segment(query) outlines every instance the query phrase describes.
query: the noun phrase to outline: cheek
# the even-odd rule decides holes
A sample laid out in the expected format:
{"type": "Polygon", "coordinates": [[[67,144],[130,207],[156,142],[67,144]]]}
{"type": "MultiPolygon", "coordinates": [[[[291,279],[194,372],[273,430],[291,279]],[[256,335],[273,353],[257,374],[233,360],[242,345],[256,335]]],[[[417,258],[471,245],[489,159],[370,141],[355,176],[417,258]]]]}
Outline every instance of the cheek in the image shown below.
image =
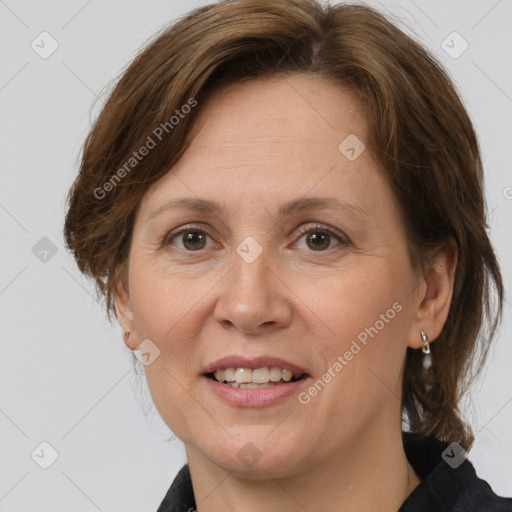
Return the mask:
{"type": "Polygon", "coordinates": [[[207,299],[207,292],[214,284],[213,278],[208,276],[198,277],[169,271],[169,263],[164,261],[157,261],[153,258],[139,258],[139,262],[132,264],[131,273],[134,278],[130,285],[131,302],[139,335],[152,340],[158,345],[161,351],[181,352],[181,344],[187,344],[188,339],[193,339],[200,330],[201,324],[188,320],[202,310],[202,301],[207,299]]]}
{"type": "Polygon", "coordinates": [[[211,298],[220,277],[214,273],[189,276],[183,273],[169,272],[169,263],[149,257],[133,257],[130,269],[130,295],[135,324],[140,340],[149,339],[158,347],[160,354],[151,365],[144,367],[147,384],[156,408],[169,426],[182,439],[186,439],[190,426],[184,422],[188,416],[185,411],[200,416],[201,410],[193,411],[195,402],[190,398],[197,381],[198,361],[202,356],[198,342],[204,329],[205,321],[211,313],[211,298]]]}
{"type": "MultiPolygon", "coordinates": [[[[370,347],[369,339],[395,340],[405,325],[403,312],[405,295],[404,276],[396,276],[384,260],[374,261],[370,264],[347,267],[333,274],[326,279],[311,286],[312,282],[304,283],[304,288],[295,290],[298,295],[307,293],[310,308],[319,318],[326,328],[322,347],[327,353],[339,355],[349,348],[353,340],[358,340],[361,346],[370,347]]],[[[378,351],[386,344],[382,342],[377,346],[371,348],[378,351]]]]}
{"type": "Polygon", "coordinates": [[[391,393],[399,393],[400,385],[399,379],[405,350],[405,338],[411,310],[405,302],[407,295],[407,276],[396,274],[393,268],[381,261],[374,260],[371,265],[347,269],[317,288],[312,301],[323,323],[329,327],[327,333],[317,339],[317,349],[321,354],[324,366],[318,387],[322,389],[318,394],[318,403],[328,417],[335,414],[345,423],[355,410],[369,414],[373,414],[382,406],[384,398],[391,393]]]}
{"type": "Polygon", "coordinates": [[[179,276],[169,277],[158,271],[151,271],[149,265],[136,274],[138,277],[130,288],[135,324],[140,340],[149,339],[158,347],[159,355],[149,366],[143,366],[148,388],[154,405],[165,422],[180,439],[186,440],[191,427],[185,421],[191,414],[196,416],[198,412],[188,411],[194,404],[190,399],[190,379],[192,374],[190,370],[193,366],[193,338],[197,336],[200,329],[199,324],[190,321],[198,307],[198,300],[202,294],[196,294],[192,286],[184,286],[179,276]]]}

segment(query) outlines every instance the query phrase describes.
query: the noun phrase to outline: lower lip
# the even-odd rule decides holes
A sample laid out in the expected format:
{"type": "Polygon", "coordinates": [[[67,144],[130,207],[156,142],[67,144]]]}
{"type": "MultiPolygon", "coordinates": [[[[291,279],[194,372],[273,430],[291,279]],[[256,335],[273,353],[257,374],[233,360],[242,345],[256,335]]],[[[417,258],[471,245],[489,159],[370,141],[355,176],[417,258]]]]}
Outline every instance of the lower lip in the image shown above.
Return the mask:
{"type": "Polygon", "coordinates": [[[217,381],[205,376],[202,377],[213,392],[222,399],[234,405],[250,407],[264,406],[273,404],[287,397],[297,394],[300,388],[306,385],[310,377],[304,377],[297,381],[286,383],[264,388],[235,388],[217,381]]]}

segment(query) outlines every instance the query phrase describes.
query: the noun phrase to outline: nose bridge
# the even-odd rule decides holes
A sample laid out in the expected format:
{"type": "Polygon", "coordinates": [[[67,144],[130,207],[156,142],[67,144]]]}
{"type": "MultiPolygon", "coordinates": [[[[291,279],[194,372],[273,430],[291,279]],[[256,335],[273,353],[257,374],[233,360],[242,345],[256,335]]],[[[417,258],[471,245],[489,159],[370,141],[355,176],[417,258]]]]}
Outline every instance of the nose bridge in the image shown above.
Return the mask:
{"type": "Polygon", "coordinates": [[[269,235],[267,211],[260,202],[241,197],[245,206],[246,214],[238,226],[239,232],[237,233],[243,237],[234,247],[233,262],[233,274],[239,282],[239,284],[250,285],[257,283],[259,278],[261,292],[265,292],[264,280],[268,278],[269,268],[272,264],[272,255],[268,243],[269,235]],[[254,283],[251,283],[254,278],[254,283]]]}
{"type": "Polygon", "coordinates": [[[216,308],[215,315],[218,320],[224,323],[230,323],[245,331],[251,331],[264,324],[281,324],[287,322],[289,317],[288,304],[282,294],[282,288],[272,270],[274,265],[271,251],[258,242],[255,237],[249,236],[240,242],[233,253],[232,267],[224,283],[216,308]]]}
{"type": "Polygon", "coordinates": [[[237,246],[233,258],[232,280],[230,288],[230,292],[244,302],[249,300],[255,307],[258,301],[264,301],[268,299],[269,289],[272,285],[272,281],[270,267],[272,265],[270,251],[261,244],[252,236],[248,236],[237,246]]]}

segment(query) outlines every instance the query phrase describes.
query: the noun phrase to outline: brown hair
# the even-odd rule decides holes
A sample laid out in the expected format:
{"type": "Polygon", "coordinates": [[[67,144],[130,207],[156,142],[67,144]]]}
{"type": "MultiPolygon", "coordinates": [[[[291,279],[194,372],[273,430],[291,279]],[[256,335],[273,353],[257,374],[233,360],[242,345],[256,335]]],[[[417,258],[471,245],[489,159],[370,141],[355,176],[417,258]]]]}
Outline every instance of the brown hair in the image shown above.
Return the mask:
{"type": "Polygon", "coordinates": [[[375,10],[365,6],[348,4],[323,6],[315,0],[226,0],[194,10],[156,36],[124,71],[84,143],[79,174],[69,194],[64,238],[81,271],[95,279],[99,293],[105,296],[107,313],[111,319],[115,286],[126,278],[126,264],[136,208],[148,187],[167,172],[186,149],[197,109],[184,109],[185,105],[200,105],[219,87],[253,77],[306,73],[327,79],[356,93],[364,106],[369,128],[366,141],[393,190],[407,229],[412,264],[426,266],[430,252],[452,236],[458,245],[458,260],[451,308],[443,331],[431,348],[433,364],[429,372],[422,372],[422,352],[408,348],[403,381],[402,406],[411,430],[424,436],[434,435],[469,449],[474,439],[471,429],[459,416],[458,403],[483,365],[502,313],[503,285],[499,267],[487,234],[481,157],[473,125],[448,75],[429,52],[375,10]],[[130,161],[135,151],[155,141],[157,127],[166,137],[137,162],[130,161]],[[169,121],[179,114],[179,123],[169,121]]]}

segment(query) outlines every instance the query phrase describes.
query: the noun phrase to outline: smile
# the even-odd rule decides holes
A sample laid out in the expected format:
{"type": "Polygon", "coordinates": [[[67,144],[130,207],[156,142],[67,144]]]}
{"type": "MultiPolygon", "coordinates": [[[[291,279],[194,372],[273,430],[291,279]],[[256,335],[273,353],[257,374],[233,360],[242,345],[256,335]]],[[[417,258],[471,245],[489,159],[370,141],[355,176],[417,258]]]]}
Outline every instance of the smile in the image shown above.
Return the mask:
{"type": "Polygon", "coordinates": [[[304,368],[278,357],[268,356],[250,357],[238,355],[224,357],[206,366],[201,373],[204,382],[208,390],[223,401],[235,406],[250,407],[269,406],[286,398],[297,394],[311,379],[310,375],[304,368]]]}
{"type": "Polygon", "coordinates": [[[229,367],[225,369],[219,369],[207,375],[218,382],[223,383],[234,388],[244,388],[251,389],[271,387],[297,381],[303,378],[306,374],[302,373],[294,373],[290,370],[277,367],[265,367],[253,369],[242,367],[229,367]]]}

